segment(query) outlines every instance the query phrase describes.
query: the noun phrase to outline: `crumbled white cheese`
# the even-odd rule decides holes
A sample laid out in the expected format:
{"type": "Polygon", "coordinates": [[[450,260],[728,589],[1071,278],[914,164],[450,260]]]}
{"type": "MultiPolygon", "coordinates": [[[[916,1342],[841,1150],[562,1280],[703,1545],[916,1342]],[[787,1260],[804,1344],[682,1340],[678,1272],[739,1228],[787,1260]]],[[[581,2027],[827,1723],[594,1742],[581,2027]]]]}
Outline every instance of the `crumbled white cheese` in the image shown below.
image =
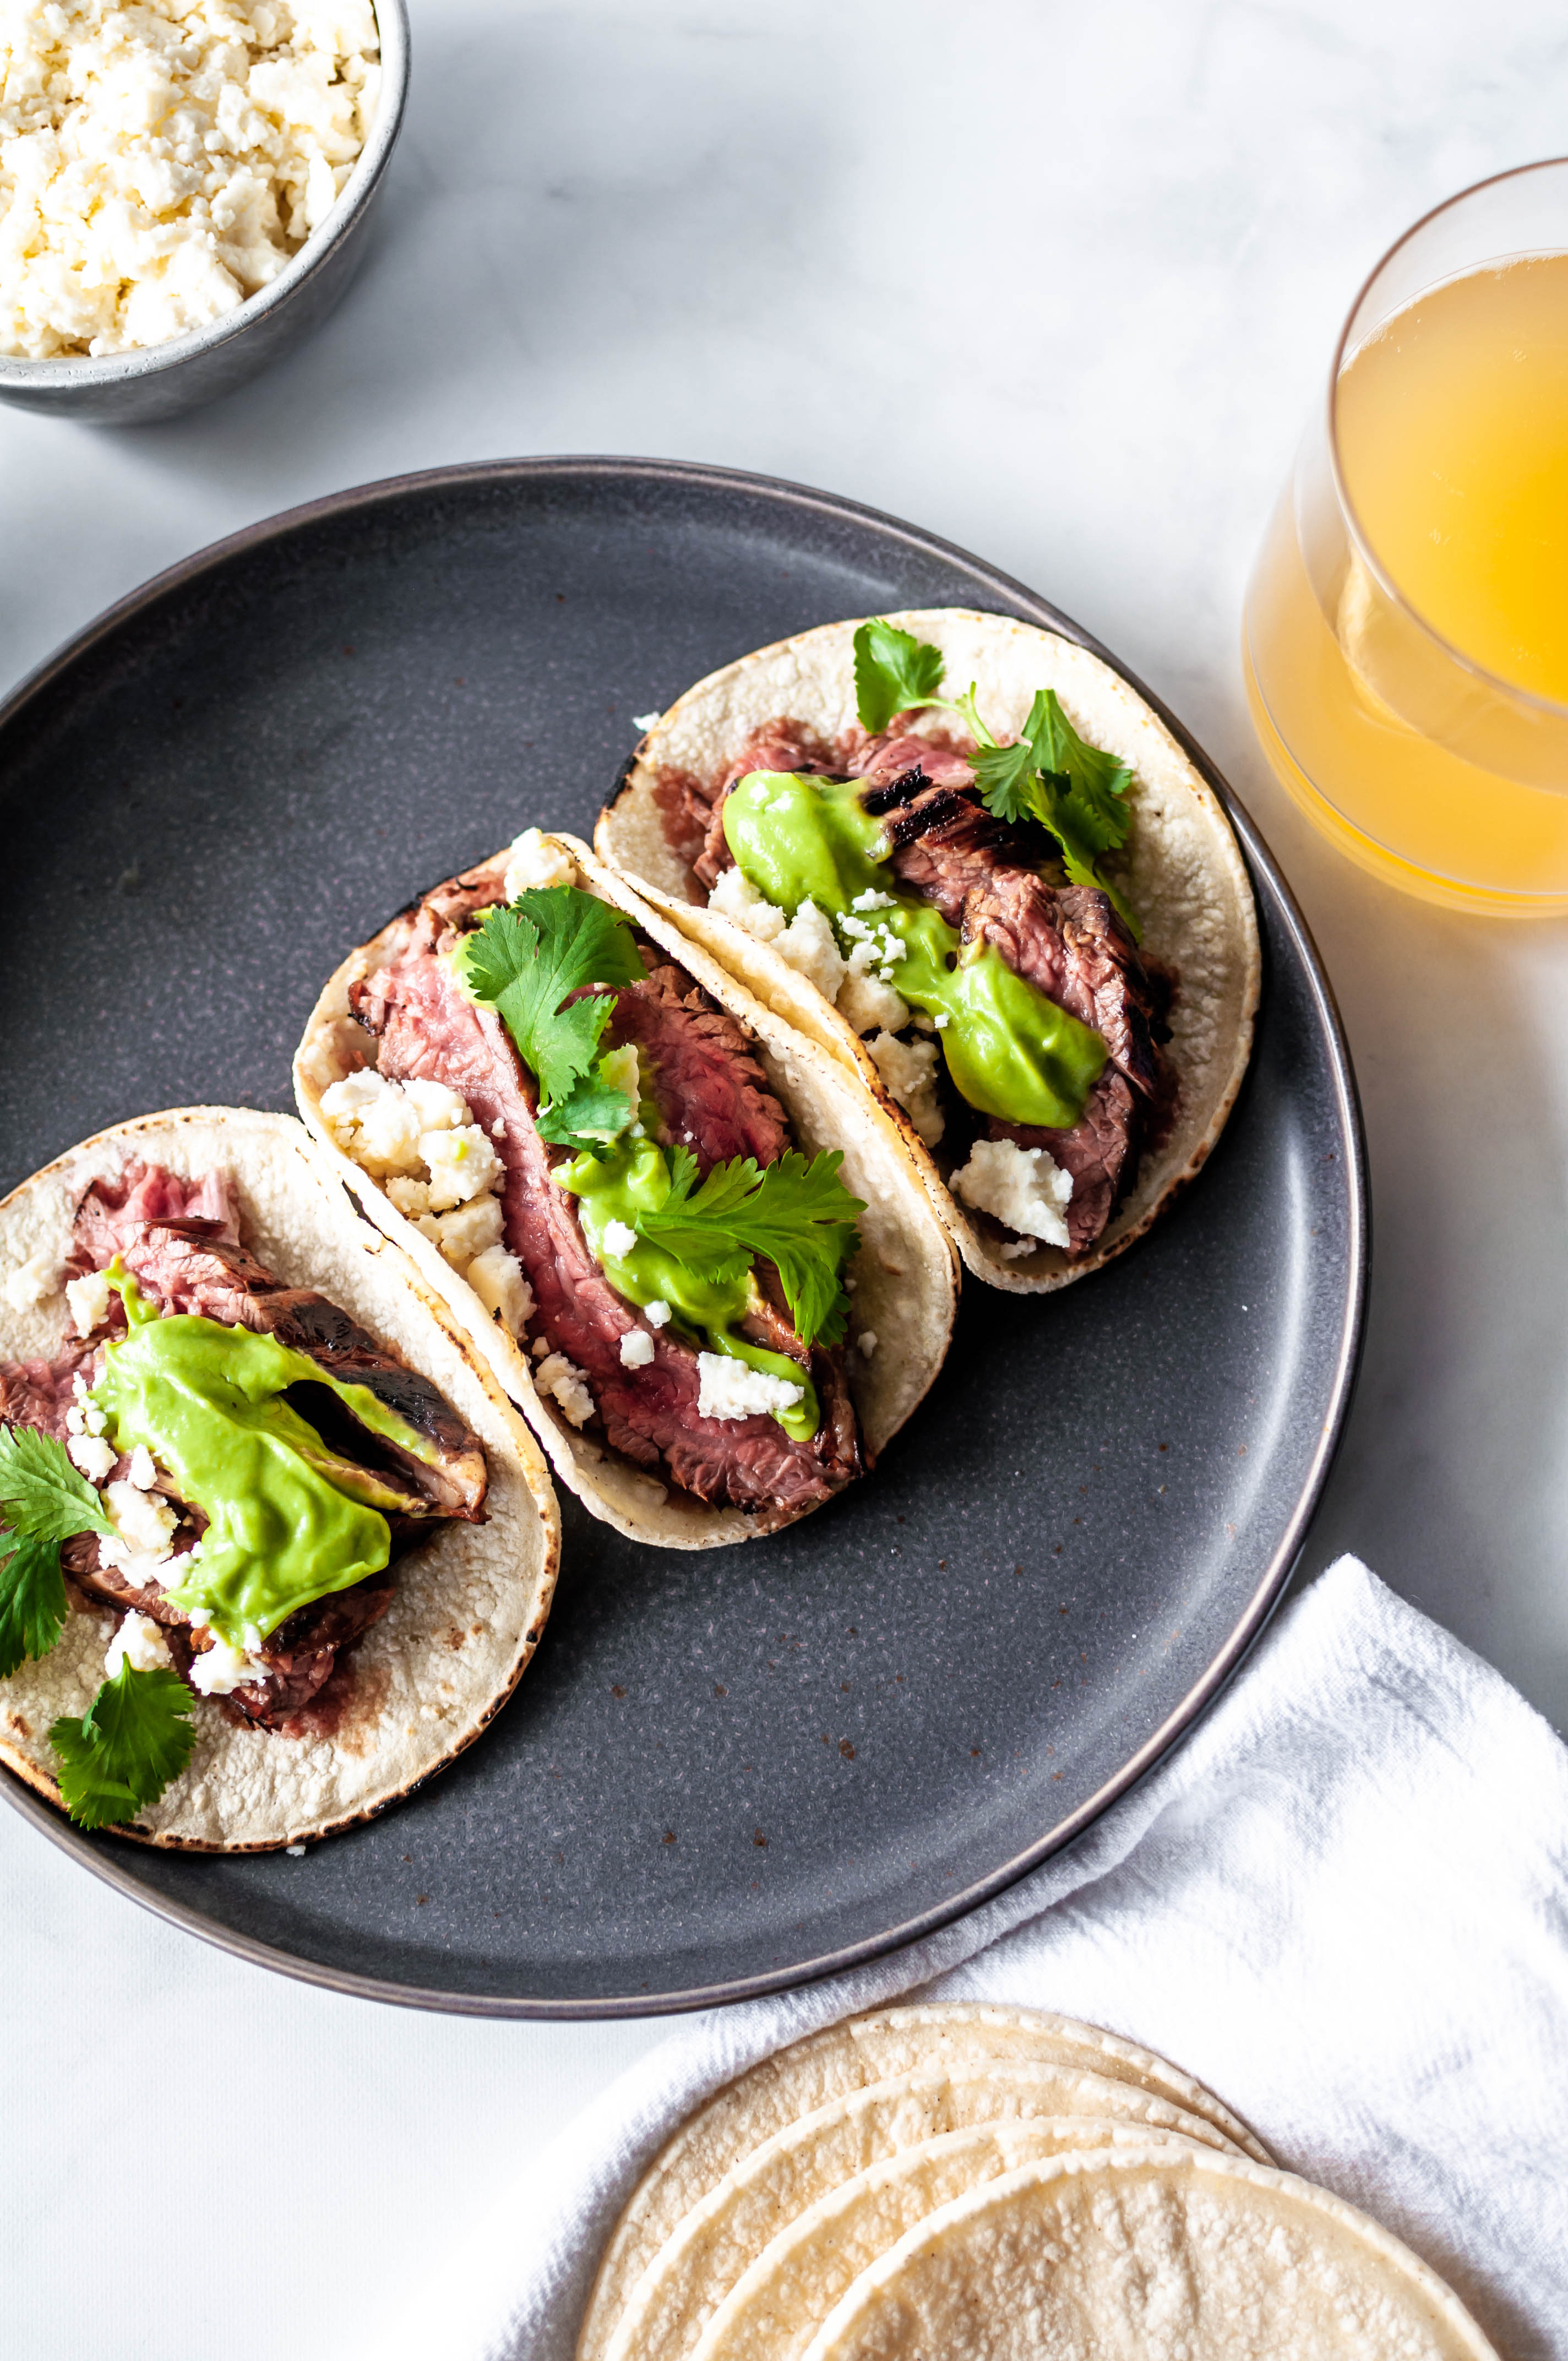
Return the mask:
{"type": "Polygon", "coordinates": [[[859,913],[883,908],[891,908],[896,906],[894,897],[874,888],[868,888],[852,898],[850,906],[852,911],[859,913]]]}
{"type": "Polygon", "coordinates": [[[699,1385],[698,1415],[718,1420],[739,1420],[759,1414],[775,1415],[803,1400],[805,1388],[753,1368],[744,1362],[727,1356],[704,1352],[698,1355],[699,1385]]]}
{"type": "Polygon", "coordinates": [[[164,1633],[156,1621],[133,1609],[126,1613],[105,1655],[104,1669],[107,1677],[115,1678],[124,1664],[128,1663],[135,1671],[151,1671],[170,1665],[170,1655],[164,1633]]]}
{"type": "Polygon", "coordinates": [[[502,889],[509,903],[526,889],[576,884],[577,873],[574,859],[565,849],[546,841],[543,834],[536,826],[524,830],[512,841],[502,889]]]}
{"type": "Polygon", "coordinates": [[[709,895],[708,907],[727,917],[758,940],[773,941],[784,931],[787,915],[766,899],[737,865],[722,871],[709,895]]]}
{"type": "Polygon", "coordinates": [[[488,1193],[474,1197],[463,1205],[437,1213],[425,1213],[418,1217],[414,1225],[435,1244],[451,1268],[462,1270],[478,1256],[501,1242],[503,1232],[502,1208],[498,1197],[488,1193]]]}
{"type": "Polygon", "coordinates": [[[846,971],[846,963],[839,949],[829,920],[812,900],[805,900],[798,906],[794,921],[774,939],[773,949],[831,1002],[835,1000],[846,971]]]}
{"type": "Polygon", "coordinates": [[[989,1213],[1013,1231],[1064,1248],[1070,1243],[1065,1214],[1072,1191],[1072,1178],[1040,1148],[1020,1148],[1015,1142],[976,1140],[967,1164],[953,1173],[949,1184],[955,1194],[970,1206],[989,1213]]]}
{"type": "Polygon", "coordinates": [[[128,1480],[132,1486],[144,1492],[153,1489],[157,1482],[158,1470],[151,1455],[145,1445],[137,1444],[133,1450],[127,1473],[128,1480]]]}
{"type": "Polygon", "coordinates": [[[68,1281],[65,1290],[67,1302],[78,1336],[84,1337],[106,1319],[112,1292],[107,1271],[95,1271],[68,1281]]]}
{"type": "Polygon", "coordinates": [[[416,1109],[423,1130],[450,1129],[471,1125],[473,1119],[469,1109],[460,1093],[434,1080],[412,1079],[393,1086],[400,1091],[406,1101],[416,1109]]]}
{"type": "Polygon", "coordinates": [[[540,1362],[535,1373],[535,1381],[541,1390],[552,1396],[570,1422],[579,1429],[594,1412],[595,1406],[582,1370],[572,1364],[565,1355],[557,1351],[551,1353],[540,1362]]]}
{"type": "Polygon", "coordinates": [[[518,1258],[499,1243],[486,1247],[467,1267],[465,1277],[492,1317],[498,1317],[514,1338],[521,1336],[534,1310],[534,1296],[518,1258]]]}
{"type": "Polygon", "coordinates": [[[937,1096],[936,1079],[938,1054],[935,1043],[927,1039],[905,1043],[884,1030],[868,1043],[870,1053],[891,1096],[904,1108],[920,1138],[929,1147],[935,1147],[943,1136],[945,1122],[937,1096]]]}
{"type": "Polygon", "coordinates": [[[620,1357],[623,1367],[633,1369],[648,1366],[655,1357],[655,1345],[653,1337],[643,1329],[632,1329],[622,1334],[620,1343],[620,1357]]]}
{"type": "Polygon", "coordinates": [[[380,1179],[395,1173],[417,1177],[424,1161],[422,1144],[428,1136],[473,1126],[471,1113],[460,1093],[437,1082],[418,1080],[400,1083],[367,1067],[340,1079],[322,1093],[321,1109],[338,1145],[367,1170],[380,1179]]]}
{"type": "Polygon", "coordinates": [[[118,1456],[112,1445],[101,1438],[82,1435],[70,1437],[65,1447],[75,1467],[91,1482],[101,1483],[107,1477],[118,1456]]]}
{"type": "Polygon", "coordinates": [[[857,1340],[860,1351],[868,1361],[875,1353],[879,1340],[876,1332],[870,1329],[861,1333],[857,1340]]]}
{"type": "Polygon", "coordinates": [[[230,1643],[222,1634],[214,1631],[210,1648],[192,1655],[190,1675],[192,1686],[202,1695],[211,1697],[228,1695],[238,1686],[268,1676],[265,1664],[230,1643]]]}
{"type": "Polygon", "coordinates": [[[907,956],[907,950],[901,938],[888,926],[868,925],[865,920],[848,915],[840,920],[840,930],[851,943],[849,963],[850,969],[865,972],[875,967],[883,982],[889,982],[894,971],[907,956]]]}
{"type": "Polygon", "coordinates": [[[466,1203],[489,1188],[503,1170],[488,1136],[477,1126],[470,1124],[457,1129],[423,1132],[419,1140],[419,1152],[430,1173],[430,1203],[433,1213],[466,1203]]]}
{"type": "Polygon", "coordinates": [[[167,1551],[179,1523],[179,1510],[163,1496],[140,1488],[136,1481],[124,1478],[107,1484],[104,1493],[105,1505],[117,1532],[133,1552],[159,1555],[167,1551]]]}
{"type": "Polygon", "coordinates": [[[41,1248],[7,1275],[4,1282],[4,1293],[10,1306],[20,1312],[40,1306],[59,1290],[60,1262],[58,1254],[49,1248],[41,1248]]]}
{"type": "Polygon", "coordinates": [[[411,1220],[417,1221],[430,1213],[430,1183],[405,1175],[392,1174],[386,1179],[385,1184],[387,1194],[395,1207],[411,1220]]]}
{"type": "Polygon", "coordinates": [[[654,728],[663,718],[661,712],[655,711],[631,716],[633,726],[645,732],[654,728]]]}
{"type": "Polygon", "coordinates": [[[895,989],[850,964],[838,994],[836,1005],[854,1032],[863,1035],[881,1028],[894,1034],[903,1030],[909,1022],[909,1009],[895,989]]]}
{"type": "Polygon", "coordinates": [[[507,1126],[504,1117],[498,1117],[491,1123],[490,1131],[492,1138],[499,1140],[507,1137],[507,1126]]]}
{"type": "Polygon", "coordinates": [[[95,1403],[89,1400],[82,1404],[81,1431],[92,1436],[100,1436],[104,1433],[107,1422],[105,1412],[95,1403]]]}
{"type": "Polygon", "coordinates": [[[637,1244],[637,1232],[633,1227],[613,1218],[606,1224],[602,1235],[605,1249],[612,1257],[622,1258],[633,1251],[637,1244]]]}
{"type": "Polygon", "coordinates": [[[79,1404],[74,1404],[67,1410],[65,1422],[68,1435],[81,1435],[86,1432],[82,1410],[79,1404]]]}
{"type": "Polygon", "coordinates": [[[651,1326],[656,1329],[661,1328],[667,1323],[671,1317],[671,1305],[663,1299],[655,1299],[644,1307],[645,1315],[651,1326]]]}
{"type": "Polygon", "coordinates": [[[34,360],[68,353],[106,354],[162,342],[224,316],[274,279],[331,210],[362,148],[377,107],[380,73],[377,24],[368,0],[11,0],[0,14],[0,354],[34,360]]]}

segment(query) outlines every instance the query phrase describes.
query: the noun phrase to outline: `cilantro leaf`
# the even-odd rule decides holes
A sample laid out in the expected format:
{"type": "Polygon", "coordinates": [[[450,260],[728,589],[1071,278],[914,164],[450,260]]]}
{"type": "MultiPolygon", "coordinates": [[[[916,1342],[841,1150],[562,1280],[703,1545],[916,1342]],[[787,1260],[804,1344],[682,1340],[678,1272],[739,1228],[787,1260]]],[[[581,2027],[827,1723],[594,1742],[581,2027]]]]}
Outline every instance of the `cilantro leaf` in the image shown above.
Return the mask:
{"type": "Polygon", "coordinates": [[[854,668],[857,710],[861,725],[874,736],[886,729],[896,713],[937,702],[945,670],[942,652],[879,619],[861,623],[853,637],[854,668]]]}
{"type": "Polygon", "coordinates": [[[48,1654],[58,1640],[66,1620],[68,1606],[57,1544],[0,1532],[0,1676],[9,1676],[25,1659],[38,1659],[48,1654]]]}
{"type": "Polygon", "coordinates": [[[1045,710],[1047,698],[1054,702],[1053,692],[1036,692],[1022,734],[1012,745],[980,747],[971,760],[976,782],[988,808],[997,818],[1014,822],[1038,816],[1036,807],[1036,785],[1043,762],[1036,741],[1045,724],[1045,710]]]}
{"type": "Polygon", "coordinates": [[[1124,844],[1131,824],[1125,796],[1134,774],[1118,757],[1085,743],[1066,716],[1053,689],[1036,692],[1021,734],[1012,746],[980,749],[972,759],[977,784],[992,814],[1011,822],[1034,818],[1058,840],[1069,880],[1105,893],[1136,940],[1140,939],[1135,917],[1122,894],[1096,867],[1098,854],[1124,844]]]}
{"type": "Polygon", "coordinates": [[[87,1531],[112,1536],[115,1530],[95,1490],[71,1463],[62,1443],[31,1427],[0,1427],[0,1517],[22,1540],[52,1543],[87,1531]]]}
{"type": "Polygon", "coordinates": [[[1088,744],[1080,738],[1063,711],[1053,690],[1037,693],[1026,727],[1040,769],[1065,782],[1065,793],[1058,796],[1058,808],[1072,836],[1096,851],[1118,848],[1124,842],[1131,824],[1125,798],[1134,776],[1130,766],[1114,755],[1088,744]]]}
{"type": "Polygon", "coordinates": [[[126,1820],[157,1798],[187,1764],[194,1741],[190,1693],[177,1674],[165,1668],[141,1671],[124,1662],[117,1675],[103,1683],[87,1714],[80,1719],[61,1718],[51,1726],[49,1739],[60,1763],[59,1785],[72,1821],[90,1829],[126,1820]]]}
{"type": "Polygon", "coordinates": [[[793,1151],[761,1170],[751,1159],[736,1159],[714,1167],[695,1191],[696,1162],[685,1149],[673,1153],[670,1191],[661,1208],[639,1216],[641,1235],[690,1268],[716,1277],[738,1277],[754,1257],[765,1258],[777,1268],[796,1333],[806,1345],[841,1330],[839,1273],[856,1237],[856,1218],[865,1202],[851,1196],[838,1175],[843,1152],[834,1149],[810,1159],[793,1151]]]}
{"type": "Polygon", "coordinates": [[[636,1110],[627,1092],[590,1076],[577,1079],[566,1096],[540,1110],[536,1124],[541,1137],[549,1144],[568,1146],[580,1152],[585,1149],[603,1159],[608,1152],[609,1141],[620,1133],[635,1117],[636,1110]]]}
{"type": "Polygon", "coordinates": [[[640,980],[646,973],[626,919],[579,887],[555,886],[525,890],[510,907],[491,909],[464,941],[463,970],[475,999],[495,1005],[549,1102],[565,1098],[592,1066],[615,1003],[614,994],[601,994],[562,1006],[570,994],[587,984],[617,984],[640,980]]]}
{"type": "Polygon", "coordinates": [[[82,1532],[115,1532],[98,1493],[72,1464],[60,1440],[28,1427],[0,1427],[0,1677],[14,1673],[24,1659],[46,1656],[58,1641],[69,1609],[60,1563],[60,1542],[82,1532]]]}

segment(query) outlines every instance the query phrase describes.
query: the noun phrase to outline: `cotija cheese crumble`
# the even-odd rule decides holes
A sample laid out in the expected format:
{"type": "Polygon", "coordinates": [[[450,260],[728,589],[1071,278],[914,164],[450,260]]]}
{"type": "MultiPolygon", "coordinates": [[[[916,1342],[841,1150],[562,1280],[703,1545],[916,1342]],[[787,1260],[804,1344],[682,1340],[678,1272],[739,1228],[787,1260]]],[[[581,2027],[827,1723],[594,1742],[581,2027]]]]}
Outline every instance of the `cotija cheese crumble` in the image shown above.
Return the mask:
{"type": "Polygon", "coordinates": [[[378,25],[370,0],[0,0],[0,354],[25,358],[110,354],[178,337],[226,313],[274,280],[331,210],[362,148],[376,109],[379,79],[378,25]]]}

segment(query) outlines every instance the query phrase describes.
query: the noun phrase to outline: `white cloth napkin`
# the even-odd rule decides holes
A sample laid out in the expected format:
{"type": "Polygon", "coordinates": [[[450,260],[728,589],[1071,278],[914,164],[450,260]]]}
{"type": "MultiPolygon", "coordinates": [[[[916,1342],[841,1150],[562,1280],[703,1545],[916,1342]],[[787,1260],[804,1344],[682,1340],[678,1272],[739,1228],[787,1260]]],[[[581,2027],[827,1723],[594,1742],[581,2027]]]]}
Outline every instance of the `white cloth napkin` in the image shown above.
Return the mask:
{"type": "Polygon", "coordinates": [[[1208,2084],[1258,2131],[1283,2163],[1360,2205],[1404,2238],[1452,2283],[1511,2361],[1568,2361],[1568,1749],[1498,1675],[1345,1556],[1288,1608],[1194,1737],[1065,1852],[990,1905],[924,1943],[842,1978],[687,2020],[546,2149],[432,2287],[430,2302],[393,2342],[427,2361],[569,2361],[597,2255],[637,2176],[676,2123],[712,2090],[764,2054],[843,2015],[906,1993],[1035,2004],[1091,2020],[1162,2053],[1208,2084]]]}

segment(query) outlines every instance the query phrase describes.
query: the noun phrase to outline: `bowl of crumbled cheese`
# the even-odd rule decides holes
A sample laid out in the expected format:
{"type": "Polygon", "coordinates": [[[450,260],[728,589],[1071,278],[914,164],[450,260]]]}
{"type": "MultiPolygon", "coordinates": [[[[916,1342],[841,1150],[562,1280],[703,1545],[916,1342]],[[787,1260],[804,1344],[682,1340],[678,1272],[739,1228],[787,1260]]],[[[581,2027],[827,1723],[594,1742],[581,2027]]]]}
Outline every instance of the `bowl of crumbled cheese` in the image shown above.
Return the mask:
{"type": "Polygon", "coordinates": [[[364,253],[366,224],[400,126],[409,75],[409,38],[404,0],[0,0],[0,400],[78,418],[126,423],[164,418],[229,391],[300,341],[340,299],[364,253]]]}

